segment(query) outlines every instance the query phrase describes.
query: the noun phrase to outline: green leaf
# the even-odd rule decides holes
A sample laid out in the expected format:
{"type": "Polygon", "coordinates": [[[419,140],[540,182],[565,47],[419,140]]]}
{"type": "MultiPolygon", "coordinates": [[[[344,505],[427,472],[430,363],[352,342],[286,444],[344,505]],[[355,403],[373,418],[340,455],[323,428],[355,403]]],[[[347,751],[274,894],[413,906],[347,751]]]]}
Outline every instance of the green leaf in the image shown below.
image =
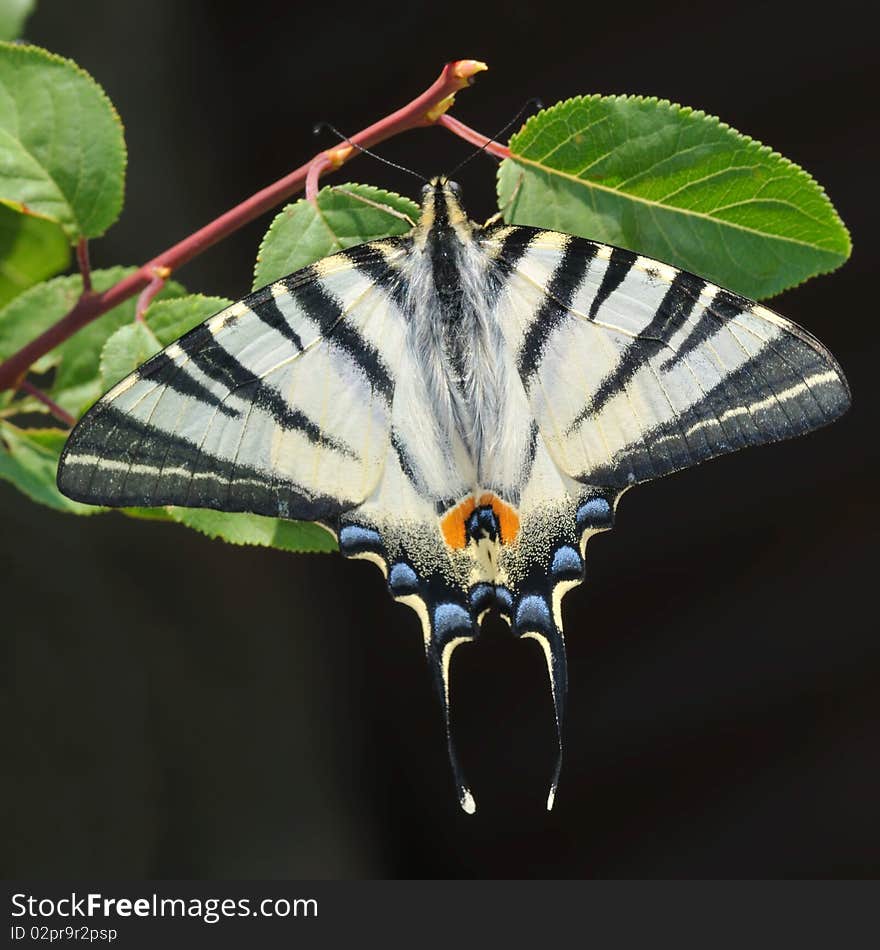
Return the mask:
{"type": "Polygon", "coordinates": [[[172,508],[166,509],[173,519],[211,537],[235,544],[268,546],[288,551],[320,553],[337,550],[337,542],[327,530],[314,523],[290,521],[245,513],[226,513],[205,509],[172,508]]]}
{"type": "Polygon", "coordinates": [[[161,507],[153,508],[139,508],[138,507],[117,509],[122,513],[129,517],[146,521],[174,522],[170,514],[169,509],[161,507]]]}
{"type": "Polygon", "coordinates": [[[98,237],[118,218],[123,202],[126,156],[122,124],[112,104],[98,84],[76,64],[37,47],[0,43],[0,202],[59,223],[72,243],[81,237],[98,237]]]}
{"type": "MultiPolygon", "coordinates": [[[[100,371],[100,358],[104,345],[117,328],[133,322],[137,300],[133,298],[121,304],[81,330],[50,353],[51,358],[54,354],[60,360],[50,394],[61,406],[78,416],[105,392],[100,371]]],[[[186,292],[181,285],[175,282],[168,282],[156,299],[181,295],[186,292]]],[[[93,284],[98,291],[102,290],[93,275],[93,284]]],[[[118,268],[103,272],[102,276],[116,270],[125,270],[118,268]]],[[[107,287],[117,282],[118,278],[108,282],[107,287]]]]}
{"type": "Polygon", "coordinates": [[[305,198],[288,205],[275,217],[263,240],[258,253],[254,282],[255,289],[292,273],[332,253],[361,243],[407,232],[413,227],[406,217],[416,221],[419,207],[409,199],[369,186],[350,183],[324,188],[316,195],[317,207],[305,198]]]}
{"type": "Polygon", "coordinates": [[[130,374],[142,363],[161,349],[161,345],[150,328],[141,322],[132,322],[119,327],[107,340],[102,349],[100,359],[100,367],[102,391],[108,390],[122,379],[130,374]]]}
{"type": "Polygon", "coordinates": [[[0,0],[0,41],[8,41],[17,39],[21,36],[26,19],[33,11],[35,4],[35,0],[0,0]]]}
{"type": "Polygon", "coordinates": [[[512,156],[499,170],[499,203],[507,221],[558,230],[622,246],[676,265],[749,296],[761,299],[843,264],[852,250],[848,233],[822,189],[805,171],[773,151],[704,113],[654,99],[596,95],[566,100],[532,117],[510,141],[512,156]]]}
{"type": "Polygon", "coordinates": [[[53,222],[16,212],[5,205],[0,204],[0,307],[27,288],[68,268],[70,261],[70,246],[61,228],[53,222]]]}
{"type": "Polygon", "coordinates": [[[66,498],[58,491],[55,483],[58,460],[67,436],[66,432],[56,429],[39,429],[21,430],[5,420],[0,420],[0,478],[10,482],[34,501],[58,510],[77,514],[88,515],[103,511],[98,507],[84,505],[66,498]]]}
{"type": "MultiPolygon", "coordinates": [[[[0,361],[7,358],[56,322],[70,310],[80,296],[82,289],[82,280],[77,274],[53,279],[32,287],[18,296],[0,310],[0,361]]],[[[95,289],[104,290],[134,271],[134,268],[117,267],[111,269],[94,271],[92,275],[95,289]]],[[[38,372],[44,372],[59,362],[60,356],[56,350],[40,359],[34,368],[38,372]]]]}
{"type": "Polygon", "coordinates": [[[182,335],[231,303],[224,298],[211,297],[196,294],[156,301],[149,307],[144,315],[145,322],[127,322],[114,331],[104,344],[100,358],[100,368],[103,392],[108,390],[149,358],[182,335]]]}
{"type": "Polygon", "coordinates": [[[225,298],[192,294],[181,297],[157,301],[151,304],[144,315],[146,321],[156,338],[163,347],[168,345],[193,328],[233,303],[225,298]]]}
{"type": "Polygon", "coordinates": [[[126,322],[112,333],[103,345],[100,358],[100,368],[102,392],[108,390],[149,358],[182,335],[231,303],[228,299],[195,294],[155,301],[144,314],[144,322],[126,322]]]}
{"type": "MultiPolygon", "coordinates": [[[[88,325],[40,359],[34,366],[35,371],[44,372],[55,367],[56,374],[49,393],[62,407],[77,416],[103,393],[100,360],[102,349],[107,340],[119,327],[134,321],[136,302],[132,297],[88,325]]],[[[78,299],[83,284],[78,274],[53,279],[23,292],[0,310],[0,359],[5,359],[65,315],[78,299]]],[[[93,287],[98,293],[106,290],[134,271],[134,268],[116,267],[92,272],[93,287]]],[[[180,296],[185,290],[175,282],[168,282],[159,297],[180,296]]]]}

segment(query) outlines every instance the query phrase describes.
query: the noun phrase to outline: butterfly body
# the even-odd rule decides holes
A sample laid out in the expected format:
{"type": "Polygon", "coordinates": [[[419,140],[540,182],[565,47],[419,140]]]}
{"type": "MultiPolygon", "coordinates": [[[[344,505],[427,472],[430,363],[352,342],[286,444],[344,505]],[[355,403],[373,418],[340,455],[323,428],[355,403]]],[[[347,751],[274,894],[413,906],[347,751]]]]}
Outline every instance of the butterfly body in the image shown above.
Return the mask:
{"type": "MultiPolygon", "coordinates": [[[[615,505],[628,487],[742,447],[797,435],[837,418],[850,404],[847,384],[830,354],[809,334],[763,307],[668,265],[590,241],[534,228],[478,227],[464,214],[457,186],[441,177],[425,189],[420,221],[409,235],[350,248],[256,292],[181,338],[111,390],[82,420],[69,439],[59,470],[60,490],[78,500],[111,505],[179,504],[318,521],[334,533],[344,556],[371,560],[383,570],[391,596],[417,611],[446,717],[449,750],[462,807],[472,812],[474,800],[462,779],[449,732],[449,670],[454,649],[477,636],[486,611],[497,609],[517,636],[537,639],[546,658],[560,735],[566,680],[561,607],[562,596],[583,580],[586,541],[612,525],[615,505]]],[[[552,807],[559,771],[558,759],[547,804],[552,807]]]]}

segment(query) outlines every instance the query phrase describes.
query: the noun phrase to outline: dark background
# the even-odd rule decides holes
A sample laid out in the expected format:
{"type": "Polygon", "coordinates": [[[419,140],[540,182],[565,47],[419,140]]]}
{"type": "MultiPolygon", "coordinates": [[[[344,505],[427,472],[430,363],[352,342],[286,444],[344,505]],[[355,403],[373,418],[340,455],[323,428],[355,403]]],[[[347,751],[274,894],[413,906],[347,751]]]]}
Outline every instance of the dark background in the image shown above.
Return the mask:
{"type": "MultiPolygon", "coordinates": [[[[460,97],[454,113],[478,129],[493,133],[533,95],[548,103],[582,92],[627,92],[666,97],[713,113],[800,163],[822,182],[853,234],[855,253],[844,269],[776,298],[773,305],[817,334],[839,358],[853,386],[855,408],[843,421],[801,440],[734,456],[637,489],[621,502],[616,530],[589,545],[588,582],[565,601],[570,670],[566,760],[555,811],[543,810],[555,746],[543,659],[535,642],[514,642],[492,621],[481,643],[455,655],[454,728],[479,809],[472,818],[458,810],[415,614],[392,603],[372,565],[227,546],[176,527],[103,516],[80,519],[53,514],[0,483],[3,640],[10,648],[9,750],[3,757],[7,869],[23,876],[324,877],[705,877],[874,876],[880,869],[880,642],[876,625],[877,429],[875,34],[858,19],[864,5],[837,3],[819,18],[800,4],[640,3],[520,4],[316,3],[42,0],[26,31],[31,40],[76,60],[103,84],[126,122],[130,161],[124,217],[92,250],[94,266],[141,262],[313,154],[312,125],[323,118],[355,131],[422,91],[449,58],[484,58],[492,68],[460,97]]],[[[177,274],[191,289],[238,298],[247,290],[266,215],[177,274]]],[[[385,144],[380,152],[428,175],[454,166],[468,147],[442,131],[429,128],[385,144]]],[[[493,167],[481,158],[461,172],[466,199],[475,218],[493,211],[493,167]]],[[[349,169],[353,178],[413,194],[411,178],[364,158],[349,169]]]]}

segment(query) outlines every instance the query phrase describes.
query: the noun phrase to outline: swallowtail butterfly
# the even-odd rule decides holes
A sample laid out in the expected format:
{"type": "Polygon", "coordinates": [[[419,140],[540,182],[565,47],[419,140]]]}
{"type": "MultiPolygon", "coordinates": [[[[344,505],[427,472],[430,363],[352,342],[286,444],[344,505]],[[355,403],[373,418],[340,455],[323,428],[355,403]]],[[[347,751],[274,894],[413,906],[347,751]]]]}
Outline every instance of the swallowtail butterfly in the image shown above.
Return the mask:
{"type": "Polygon", "coordinates": [[[420,219],[409,235],[354,246],[265,287],[215,315],[152,358],[103,397],[72,431],[61,460],[57,482],[62,493],[78,501],[111,506],[181,505],[313,521],[335,534],[343,556],[371,560],[381,568],[392,596],[418,612],[446,720],[449,754],[463,810],[475,811],[449,736],[449,668],[455,647],[476,638],[486,611],[497,609],[517,636],[536,638],[545,654],[553,695],[560,752],[546,805],[552,808],[559,772],[566,673],[560,602],[564,594],[583,580],[586,541],[612,526],[616,503],[629,487],[735,450],[802,434],[838,418],[851,403],[847,382],[832,355],[806,331],[766,308],[694,275],[623,249],[533,227],[477,226],[466,217],[457,184],[440,177],[424,188],[420,219]]]}

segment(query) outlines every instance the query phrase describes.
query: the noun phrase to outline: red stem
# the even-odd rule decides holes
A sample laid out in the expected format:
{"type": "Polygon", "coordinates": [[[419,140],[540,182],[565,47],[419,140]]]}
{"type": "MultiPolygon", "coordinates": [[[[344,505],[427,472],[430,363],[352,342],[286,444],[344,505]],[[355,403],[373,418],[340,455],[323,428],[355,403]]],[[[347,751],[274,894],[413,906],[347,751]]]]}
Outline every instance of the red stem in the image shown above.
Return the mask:
{"type": "Polygon", "coordinates": [[[135,321],[145,323],[144,315],[150,304],[156,295],[161,291],[170,275],[171,271],[167,268],[154,268],[154,275],[152,279],[140,294],[136,303],[135,316],[135,321]]]}
{"type": "Polygon", "coordinates": [[[38,388],[25,380],[20,383],[19,389],[23,392],[34,397],[48,407],[50,411],[55,417],[69,426],[73,426],[77,419],[52,400],[48,395],[38,388]]]}
{"type": "Polygon", "coordinates": [[[511,157],[510,149],[472,129],[448,114],[443,114],[437,119],[437,124],[441,125],[461,138],[480,148],[484,148],[488,152],[502,159],[511,157]]]}
{"type": "Polygon", "coordinates": [[[92,292],[91,269],[90,264],[88,240],[84,237],[79,239],[76,248],[76,253],[78,265],[82,277],[83,285],[82,293],[86,294],[92,292]]]}
{"type": "Polygon", "coordinates": [[[324,152],[318,156],[310,163],[305,182],[305,197],[314,204],[317,199],[317,195],[319,187],[319,180],[322,173],[327,170],[332,170],[332,165],[330,160],[324,152]]]}
{"type": "MultiPolygon", "coordinates": [[[[273,184],[263,189],[146,263],[135,272],[104,292],[85,292],[66,315],[0,365],[0,391],[15,386],[35,361],[95,319],[145,288],[154,278],[157,268],[165,268],[171,273],[219,241],[303,189],[308,174],[316,159],[312,159],[273,184]]],[[[351,137],[350,142],[367,148],[409,129],[436,124],[453,103],[455,93],[470,84],[477,73],[487,68],[483,63],[471,59],[447,63],[432,86],[408,104],[351,137]]],[[[316,184],[321,172],[335,170],[357,155],[359,151],[348,144],[319,154],[327,158],[327,166],[312,173],[316,184]]],[[[81,241],[77,248],[81,269],[87,247],[81,241]]],[[[84,273],[84,289],[87,279],[87,269],[84,273]]]]}

